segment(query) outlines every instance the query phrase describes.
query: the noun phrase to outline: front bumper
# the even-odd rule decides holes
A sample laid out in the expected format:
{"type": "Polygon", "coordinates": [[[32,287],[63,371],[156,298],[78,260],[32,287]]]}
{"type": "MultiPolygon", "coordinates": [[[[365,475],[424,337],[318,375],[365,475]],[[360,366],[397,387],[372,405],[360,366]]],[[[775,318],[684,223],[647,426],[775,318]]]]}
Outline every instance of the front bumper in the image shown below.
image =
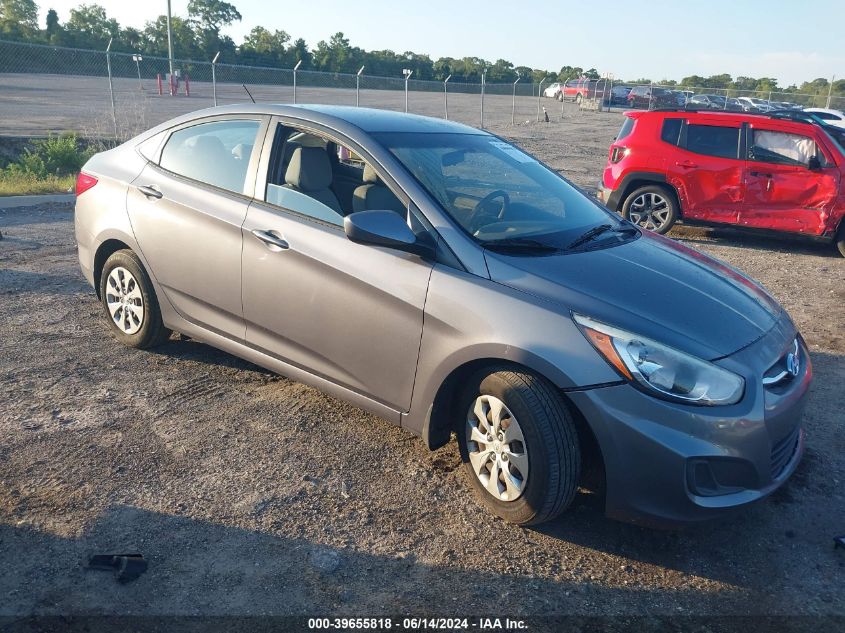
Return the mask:
{"type": "Polygon", "coordinates": [[[800,424],[812,375],[806,348],[801,345],[806,362],[799,375],[778,388],[763,388],[761,377],[769,359],[776,360],[796,334],[789,320],[785,319],[761,340],[718,363],[734,371],[743,366],[754,367],[757,371],[746,372],[746,394],[738,404],[722,407],[695,407],[657,399],[627,384],[569,393],[568,397],[579,410],[595,434],[604,459],[606,480],[606,513],[609,517],[656,527],[675,527],[712,519],[771,494],[791,476],[800,462],[804,449],[804,434],[800,424]]]}

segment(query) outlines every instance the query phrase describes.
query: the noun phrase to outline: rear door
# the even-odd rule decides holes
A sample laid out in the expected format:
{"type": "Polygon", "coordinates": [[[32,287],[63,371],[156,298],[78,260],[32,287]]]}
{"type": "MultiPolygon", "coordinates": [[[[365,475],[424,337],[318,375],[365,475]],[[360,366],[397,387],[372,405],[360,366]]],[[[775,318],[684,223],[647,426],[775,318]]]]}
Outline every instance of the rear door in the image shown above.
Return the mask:
{"type": "Polygon", "coordinates": [[[831,157],[817,141],[815,131],[801,125],[791,125],[785,122],[764,121],[748,124],[748,142],[745,201],[741,212],[741,224],[753,227],[820,235],[825,229],[824,220],[833,207],[839,186],[840,174],[831,157]]]}
{"type": "Polygon", "coordinates": [[[743,179],[745,164],[742,154],[741,123],[692,117],[683,127],[679,146],[667,168],[672,183],[676,185],[681,199],[682,213],[685,218],[709,222],[736,223],[744,195],[744,183],[743,179]]]}
{"type": "Polygon", "coordinates": [[[262,138],[266,123],[263,118],[228,116],[194,121],[172,131],[158,157],[147,165],[128,189],[127,207],[137,242],[155,277],[177,311],[187,320],[234,338],[243,339],[244,331],[241,302],[241,229],[253,190],[255,169],[257,164],[256,139],[262,138]]]}
{"type": "MultiPolygon", "coordinates": [[[[345,236],[342,217],[303,192],[291,191],[274,182],[272,165],[283,146],[268,136],[261,160],[256,194],[243,225],[243,306],[248,344],[294,366],[372,399],[397,411],[406,411],[410,405],[423,325],[423,312],[432,264],[417,256],[390,249],[353,243],[345,236]]],[[[274,120],[275,134],[287,136],[291,129],[274,120]]]]}

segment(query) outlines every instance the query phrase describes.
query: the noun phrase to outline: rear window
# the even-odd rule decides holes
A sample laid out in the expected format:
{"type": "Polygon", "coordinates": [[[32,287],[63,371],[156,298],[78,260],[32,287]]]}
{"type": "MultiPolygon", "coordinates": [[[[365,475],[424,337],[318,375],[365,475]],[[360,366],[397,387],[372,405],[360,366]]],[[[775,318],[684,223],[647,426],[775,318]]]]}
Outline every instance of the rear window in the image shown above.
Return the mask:
{"type": "Polygon", "coordinates": [[[682,126],[682,119],[676,118],[668,118],[664,120],[661,132],[661,140],[674,145],[679,145],[680,134],[682,126]]]}
{"type": "Polygon", "coordinates": [[[617,141],[621,140],[625,138],[630,135],[634,127],[635,123],[635,119],[626,116],[619,133],[616,138],[617,141]]]}
{"type": "Polygon", "coordinates": [[[717,126],[710,126],[690,124],[687,128],[687,136],[686,149],[695,153],[733,159],[738,157],[739,138],[740,128],[717,126]]]}

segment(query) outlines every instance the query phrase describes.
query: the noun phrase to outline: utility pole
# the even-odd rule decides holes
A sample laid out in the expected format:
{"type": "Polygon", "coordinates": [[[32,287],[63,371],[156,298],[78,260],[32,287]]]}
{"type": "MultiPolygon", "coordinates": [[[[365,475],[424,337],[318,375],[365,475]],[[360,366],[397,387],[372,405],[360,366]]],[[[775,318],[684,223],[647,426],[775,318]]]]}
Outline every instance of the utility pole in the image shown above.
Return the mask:
{"type": "Polygon", "coordinates": [[[167,0],[167,18],[166,22],[167,28],[168,52],[169,68],[170,75],[172,76],[174,71],[173,64],[172,30],[171,25],[171,0],[167,0]]]}

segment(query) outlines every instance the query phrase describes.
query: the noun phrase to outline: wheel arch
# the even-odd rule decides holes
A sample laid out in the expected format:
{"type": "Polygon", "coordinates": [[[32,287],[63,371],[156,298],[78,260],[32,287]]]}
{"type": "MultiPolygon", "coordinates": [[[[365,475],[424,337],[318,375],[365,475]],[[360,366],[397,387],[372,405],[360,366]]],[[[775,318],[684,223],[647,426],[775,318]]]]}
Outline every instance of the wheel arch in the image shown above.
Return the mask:
{"type": "Polygon", "coordinates": [[[486,368],[507,366],[517,371],[528,372],[546,380],[554,386],[561,397],[575,424],[583,461],[582,474],[588,487],[596,491],[603,491],[605,479],[605,461],[597,438],[586,419],[567,394],[566,389],[561,387],[558,380],[553,379],[533,362],[524,363],[492,356],[472,360],[455,367],[441,383],[433,399],[422,428],[422,437],[431,451],[446,445],[450,441],[452,432],[456,430],[456,421],[462,418],[457,410],[460,393],[465,381],[474,374],[486,368]]]}
{"type": "Polygon", "coordinates": [[[624,177],[621,185],[617,190],[619,193],[617,198],[613,202],[612,209],[618,212],[621,211],[625,201],[632,192],[641,187],[651,185],[659,185],[664,187],[674,196],[678,211],[678,218],[683,217],[683,211],[681,203],[681,198],[678,189],[667,179],[665,174],[657,172],[632,172],[624,177]]]}
{"type": "Polygon", "coordinates": [[[100,285],[102,273],[105,263],[112,254],[120,250],[133,250],[130,245],[118,238],[107,238],[98,247],[94,256],[93,269],[93,276],[95,291],[98,298],[101,298],[100,285]]]}

